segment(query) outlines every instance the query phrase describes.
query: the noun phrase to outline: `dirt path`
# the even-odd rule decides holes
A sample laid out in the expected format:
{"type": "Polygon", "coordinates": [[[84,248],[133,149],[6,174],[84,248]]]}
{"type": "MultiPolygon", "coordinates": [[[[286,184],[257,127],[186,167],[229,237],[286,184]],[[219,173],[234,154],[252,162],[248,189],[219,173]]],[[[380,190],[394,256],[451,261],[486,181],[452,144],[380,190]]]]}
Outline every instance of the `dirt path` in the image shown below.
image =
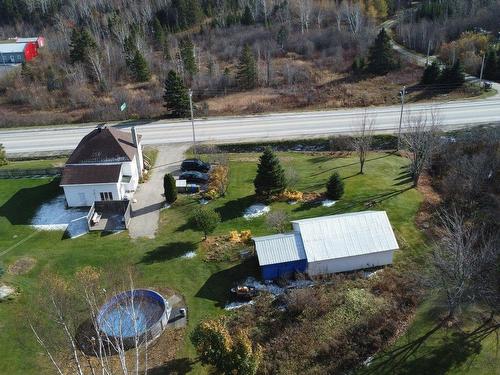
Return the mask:
{"type": "Polygon", "coordinates": [[[133,198],[138,201],[132,204],[132,217],[129,229],[130,237],[134,239],[142,237],[150,238],[154,238],[158,226],[160,209],[164,202],[163,191],[163,178],[166,173],[170,173],[178,170],[183,159],[184,152],[188,149],[189,145],[185,144],[172,144],[170,145],[158,146],[158,153],[156,163],[151,171],[152,175],[146,183],[140,185],[133,198]]]}

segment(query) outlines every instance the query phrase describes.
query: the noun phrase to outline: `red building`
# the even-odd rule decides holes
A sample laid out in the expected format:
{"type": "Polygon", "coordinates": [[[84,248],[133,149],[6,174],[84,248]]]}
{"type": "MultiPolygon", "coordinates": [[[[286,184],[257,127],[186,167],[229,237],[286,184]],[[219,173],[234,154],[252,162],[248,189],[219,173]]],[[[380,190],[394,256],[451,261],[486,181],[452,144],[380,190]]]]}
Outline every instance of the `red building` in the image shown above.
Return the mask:
{"type": "Polygon", "coordinates": [[[5,43],[0,42],[0,65],[17,64],[30,61],[38,55],[38,49],[44,45],[44,37],[36,37],[34,38],[16,38],[14,43],[9,41],[5,43]]]}

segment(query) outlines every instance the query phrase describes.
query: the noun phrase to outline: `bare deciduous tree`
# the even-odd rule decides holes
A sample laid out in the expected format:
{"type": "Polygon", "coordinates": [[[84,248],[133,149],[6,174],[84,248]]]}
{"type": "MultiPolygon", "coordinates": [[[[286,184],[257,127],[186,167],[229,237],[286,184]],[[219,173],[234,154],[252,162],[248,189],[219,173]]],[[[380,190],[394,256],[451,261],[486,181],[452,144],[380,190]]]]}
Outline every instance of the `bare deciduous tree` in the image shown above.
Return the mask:
{"type": "Polygon", "coordinates": [[[375,120],[373,119],[369,119],[366,111],[361,119],[358,130],[352,139],[353,148],[354,148],[358,156],[360,164],[360,174],[364,174],[364,167],[366,160],[367,155],[371,148],[373,137],[373,128],[375,120]]]}
{"type": "Polygon", "coordinates": [[[266,218],[266,224],[277,232],[282,233],[286,230],[288,226],[289,220],[288,216],[286,212],[282,210],[277,210],[269,213],[266,218]]]}
{"type": "Polygon", "coordinates": [[[407,111],[405,123],[405,128],[401,138],[403,144],[409,154],[410,161],[409,172],[412,178],[414,188],[418,185],[419,179],[422,173],[427,166],[438,144],[437,130],[440,122],[438,114],[435,110],[431,110],[429,115],[421,113],[414,115],[407,111]]]}
{"type": "Polygon", "coordinates": [[[432,270],[430,276],[431,285],[445,292],[449,318],[453,318],[463,305],[468,302],[479,302],[486,303],[497,310],[499,297],[497,288],[495,267],[498,251],[494,238],[485,234],[482,228],[453,208],[447,212],[441,212],[440,217],[440,225],[442,232],[442,238],[432,253],[432,270]]]}
{"type": "Polygon", "coordinates": [[[142,299],[136,295],[131,274],[128,281],[122,280],[109,280],[104,284],[100,271],[92,267],[84,267],[75,276],[74,284],[53,275],[46,276],[44,281],[47,285],[43,299],[47,300],[30,320],[30,328],[58,374],[67,373],[68,368],[78,375],[96,374],[109,375],[120,373],[124,375],[133,374],[146,374],[150,365],[148,361],[148,352],[151,337],[140,326],[140,322],[148,322],[148,314],[152,312],[142,299]],[[104,302],[114,295],[112,291],[130,289],[130,292],[117,302],[117,309],[108,319],[99,316],[104,302]],[[116,285],[108,291],[102,286],[107,283],[116,285]]]}

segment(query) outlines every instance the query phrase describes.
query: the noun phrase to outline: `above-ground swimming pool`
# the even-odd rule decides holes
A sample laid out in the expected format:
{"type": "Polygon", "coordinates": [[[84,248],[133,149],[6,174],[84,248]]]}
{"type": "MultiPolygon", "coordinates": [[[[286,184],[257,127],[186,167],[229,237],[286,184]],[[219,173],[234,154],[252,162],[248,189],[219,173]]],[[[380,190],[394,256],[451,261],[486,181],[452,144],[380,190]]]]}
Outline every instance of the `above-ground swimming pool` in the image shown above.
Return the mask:
{"type": "Polygon", "coordinates": [[[159,337],[166,327],[171,311],[171,307],[162,295],[152,290],[142,289],[135,289],[117,294],[104,304],[100,310],[97,319],[98,327],[102,334],[110,340],[122,340],[125,346],[134,346],[137,338],[139,343],[154,340],[159,337]]]}

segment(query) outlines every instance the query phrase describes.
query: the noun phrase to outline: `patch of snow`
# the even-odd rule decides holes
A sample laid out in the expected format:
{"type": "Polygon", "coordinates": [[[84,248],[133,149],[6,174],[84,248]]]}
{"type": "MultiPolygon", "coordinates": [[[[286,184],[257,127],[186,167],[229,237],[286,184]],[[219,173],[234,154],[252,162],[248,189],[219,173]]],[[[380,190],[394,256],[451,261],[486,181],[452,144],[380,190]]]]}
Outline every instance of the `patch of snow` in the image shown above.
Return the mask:
{"type": "Polygon", "coordinates": [[[199,203],[202,205],[205,205],[209,203],[209,200],[204,199],[200,199],[199,203]]]}
{"type": "Polygon", "coordinates": [[[310,280],[288,280],[286,285],[283,287],[281,287],[272,282],[268,281],[263,283],[257,280],[253,277],[248,277],[243,283],[243,285],[254,287],[256,290],[261,291],[267,292],[276,296],[283,294],[287,289],[295,289],[306,288],[314,285],[314,282],[310,280]]]}
{"type": "Polygon", "coordinates": [[[232,302],[225,305],[224,309],[227,310],[231,310],[238,309],[245,306],[254,304],[254,301],[250,301],[246,302],[232,302]]]}
{"type": "Polygon", "coordinates": [[[244,212],[244,213],[243,217],[247,220],[262,216],[264,215],[270,211],[270,207],[260,203],[256,204],[254,204],[247,208],[244,212]]]}
{"type": "Polygon", "coordinates": [[[322,201],[322,206],[325,207],[331,207],[336,204],[337,201],[329,200],[327,199],[322,201]]]}
{"type": "Polygon", "coordinates": [[[181,256],[181,258],[190,259],[195,257],[196,256],[196,252],[195,251],[191,251],[189,252],[188,252],[181,256]]]}
{"type": "Polygon", "coordinates": [[[294,281],[289,281],[285,287],[287,289],[298,289],[307,288],[312,286],[316,284],[313,281],[309,280],[296,280],[294,281]]]}
{"type": "Polygon", "coordinates": [[[84,210],[77,208],[66,208],[66,203],[64,195],[61,195],[46,203],[40,206],[32,219],[31,224],[33,228],[41,230],[65,230],[71,222],[78,219],[85,218],[88,213],[88,210],[84,210]]]}
{"type": "Polygon", "coordinates": [[[15,289],[9,286],[5,285],[1,285],[0,288],[0,300],[4,299],[14,294],[15,293],[15,289]]]}

